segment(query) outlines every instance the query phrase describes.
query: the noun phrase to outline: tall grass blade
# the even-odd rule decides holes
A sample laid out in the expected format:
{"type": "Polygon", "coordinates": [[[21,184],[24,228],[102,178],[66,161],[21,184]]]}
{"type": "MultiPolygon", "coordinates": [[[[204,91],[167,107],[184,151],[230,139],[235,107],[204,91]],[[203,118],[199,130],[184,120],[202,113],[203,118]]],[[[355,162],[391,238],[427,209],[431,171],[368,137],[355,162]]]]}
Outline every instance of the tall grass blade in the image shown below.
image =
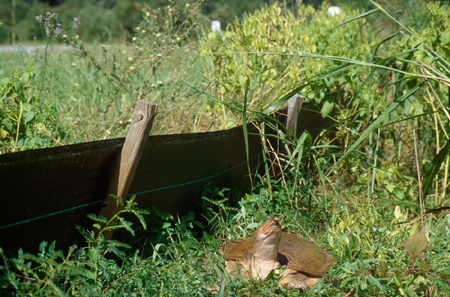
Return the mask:
{"type": "Polygon", "coordinates": [[[378,44],[375,49],[374,52],[373,56],[375,57],[377,54],[380,46],[388,41],[393,38],[400,34],[401,33],[397,32],[387,37],[378,44]]]}
{"type": "Polygon", "coordinates": [[[221,283],[220,290],[217,296],[220,297],[226,296],[225,295],[225,280],[223,279],[222,278],[221,283]]]}
{"type": "Polygon", "coordinates": [[[334,170],[336,166],[340,164],[346,157],[361,144],[361,142],[365,140],[370,134],[373,131],[383,124],[383,123],[394,110],[407,99],[417,91],[421,87],[423,83],[417,85],[402,96],[398,98],[373,122],[361,135],[353,144],[341,158],[340,160],[333,165],[332,170],[334,170]]]}
{"type": "Polygon", "coordinates": [[[367,16],[377,12],[381,10],[377,9],[374,9],[360,15],[345,21],[341,23],[326,30],[324,31],[328,31],[337,28],[353,21],[357,20],[361,18],[367,17],[367,16]]]}
{"type": "Polygon", "coordinates": [[[247,119],[247,110],[248,98],[249,82],[247,82],[244,98],[243,112],[243,130],[245,147],[246,153],[247,167],[249,175],[250,177],[251,175],[250,161],[249,154],[249,147],[248,138],[247,119]]]}
{"type": "Polygon", "coordinates": [[[426,170],[424,175],[423,186],[423,197],[426,198],[432,187],[433,182],[435,177],[439,170],[442,164],[450,152],[450,138],[445,145],[440,151],[433,159],[431,163],[426,166],[426,170]]]}
{"type": "Polygon", "coordinates": [[[421,40],[417,34],[416,34],[403,24],[396,19],[385,10],[378,4],[374,1],[372,0],[368,0],[375,6],[383,13],[394,22],[402,28],[412,36],[418,40],[420,44],[421,44],[431,53],[442,62],[447,65],[442,67],[444,67],[448,69],[450,67],[450,63],[445,59],[444,59],[438,54],[436,52],[433,48],[421,40]]]}

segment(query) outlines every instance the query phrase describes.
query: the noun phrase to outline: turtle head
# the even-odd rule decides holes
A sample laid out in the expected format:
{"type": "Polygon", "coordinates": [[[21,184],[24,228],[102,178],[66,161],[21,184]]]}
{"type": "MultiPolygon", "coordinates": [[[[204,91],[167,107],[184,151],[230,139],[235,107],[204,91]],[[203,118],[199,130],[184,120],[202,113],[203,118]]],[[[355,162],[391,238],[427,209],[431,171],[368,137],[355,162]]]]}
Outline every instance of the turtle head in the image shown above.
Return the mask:
{"type": "Polygon", "coordinates": [[[266,260],[277,261],[278,248],[281,238],[282,233],[281,228],[281,224],[279,223],[279,219],[276,215],[273,219],[270,219],[263,223],[257,230],[254,237],[254,256],[262,260],[266,260]]]}

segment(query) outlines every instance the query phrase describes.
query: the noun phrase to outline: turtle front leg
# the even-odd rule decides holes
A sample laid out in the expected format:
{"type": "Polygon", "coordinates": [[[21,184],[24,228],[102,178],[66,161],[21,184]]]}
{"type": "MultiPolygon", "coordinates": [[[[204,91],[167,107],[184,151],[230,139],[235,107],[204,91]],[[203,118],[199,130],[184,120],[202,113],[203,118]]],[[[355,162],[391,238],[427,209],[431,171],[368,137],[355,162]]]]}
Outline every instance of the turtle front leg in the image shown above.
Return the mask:
{"type": "Polygon", "coordinates": [[[225,261],[225,268],[228,273],[232,275],[240,274],[247,278],[251,278],[251,273],[249,265],[249,261],[233,261],[227,260],[229,261],[225,261]]]}
{"type": "Polygon", "coordinates": [[[316,285],[319,279],[320,278],[312,278],[305,275],[295,270],[287,268],[280,276],[280,281],[279,283],[280,287],[286,287],[290,289],[296,289],[305,290],[310,287],[312,287],[316,285]]]}

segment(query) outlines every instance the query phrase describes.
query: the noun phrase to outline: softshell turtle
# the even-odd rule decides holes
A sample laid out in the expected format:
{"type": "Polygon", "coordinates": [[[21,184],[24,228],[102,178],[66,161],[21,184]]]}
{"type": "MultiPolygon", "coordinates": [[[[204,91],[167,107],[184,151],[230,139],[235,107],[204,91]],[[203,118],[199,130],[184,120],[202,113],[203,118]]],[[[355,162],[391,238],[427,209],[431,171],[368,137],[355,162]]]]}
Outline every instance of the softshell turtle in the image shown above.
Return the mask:
{"type": "Polygon", "coordinates": [[[315,285],[320,277],[330,269],[336,261],[334,257],[313,243],[297,235],[282,232],[278,217],[275,217],[263,223],[256,231],[254,238],[249,238],[241,239],[228,243],[225,250],[226,270],[232,274],[240,273],[247,278],[259,279],[263,280],[269,275],[272,270],[282,267],[287,269],[280,275],[280,285],[292,288],[305,289],[315,285]]]}

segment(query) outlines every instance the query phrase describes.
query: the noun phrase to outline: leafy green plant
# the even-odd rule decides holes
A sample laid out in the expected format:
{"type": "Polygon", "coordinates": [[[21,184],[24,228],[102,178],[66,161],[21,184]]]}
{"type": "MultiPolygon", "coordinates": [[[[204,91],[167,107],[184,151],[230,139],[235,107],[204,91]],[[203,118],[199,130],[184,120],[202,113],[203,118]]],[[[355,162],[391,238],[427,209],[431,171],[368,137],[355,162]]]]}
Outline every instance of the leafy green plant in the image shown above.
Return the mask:
{"type": "MultiPolygon", "coordinates": [[[[77,122],[77,110],[88,110],[92,115],[101,110],[113,118],[109,127],[114,136],[127,126],[127,118],[120,113],[133,107],[135,98],[166,98],[164,116],[183,114],[207,127],[225,127],[257,118],[264,147],[265,167],[261,176],[253,177],[252,189],[231,206],[229,189],[208,188],[204,193],[204,219],[193,213],[180,217],[151,210],[150,214],[140,213],[148,230],[132,231],[126,241],[107,241],[94,232],[80,229],[89,243],[88,247],[72,248],[67,255],[44,243],[38,256],[20,253],[18,259],[3,259],[0,293],[72,295],[183,295],[298,296],[298,291],[278,288],[276,275],[264,282],[231,277],[224,272],[223,250],[227,241],[251,236],[262,221],[277,214],[286,231],[300,234],[338,256],[337,264],[316,286],[304,293],[309,296],[448,296],[448,285],[450,281],[448,191],[448,106],[449,69],[446,36],[448,11],[437,4],[405,1],[399,6],[394,1],[389,9],[374,2],[368,12],[349,11],[335,19],[327,17],[324,8],[303,7],[297,18],[277,5],[265,8],[225,31],[223,35],[207,33],[201,49],[207,60],[195,60],[194,70],[206,67],[214,81],[204,85],[184,79],[177,80],[191,91],[177,97],[178,87],[169,87],[174,69],[182,69],[165,64],[165,57],[185,56],[186,44],[182,38],[167,41],[166,36],[175,37],[178,22],[165,23],[163,16],[168,10],[150,11],[137,31],[131,47],[114,47],[108,44],[97,53],[77,38],[67,37],[88,59],[69,58],[65,63],[71,65],[73,82],[51,89],[61,91],[77,109],[69,115],[77,122]],[[337,125],[314,140],[307,132],[292,140],[278,121],[264,121],[265,116],[283,105],[290,97],[302,91],[308,101],[316,103],[337,125]],[[389,24],[389,30],[379,35],[373,29],[378,23],[389,24]],[[281,150],[276,152],[270,144],[281,142],[281,150]],[[406,7],[405,12],[391,13],[397,7],[406,7]],[[407,23],[419,19],[427,20],[420,23],[407,23]],[[148,35],[153,27],[155,35],[148,35]],[[72,89],[75,83],[83,85],[72,89]]],[[[120,220],[111,229],[133,230],[132,222],[120,220]]],[[[8,86],[16,94],[14,82],[22,79],[19,74],[8,86]]],[[[109,224],[104,219],[91,215],[97,224],[109,224]]]]}
{"type": "Polygon", "coordinates": [[[0,152],[4,153],[47,146],[54,143],[58,143],[64,136],[64,132],[61,125],[55,116],[56,112],[50,100],[43,102],[38,93],[36,93],[30,85],[35,76],[34,67],[32,63],[24,70],[18,69],[8,77],[0,80],[0,107],[0,152]]]}
{"type": "MultiPolygon", "coordinates": [[[[440,171],[445,178],[447,167],[443,168],[448,152],[445,128],[447,121],[447,108],[440,103],[446,97],[447,79],[447,63],[443,53],[439,55],[433,46],[423,40],[375,3],[376,9],[408,34],[394,33],[378,43],[370,60],[363,56],[358,59],[318,54],[310,55],[312,62],[338,61],[343,63],[322,70],[303,82],[297,82],[286,95],[277,96],[268,106],[279,106],[293,93],[305,89],[305,85],[316,87],[315,93],[328,92],[325,83],[331,77],[336,83],[335,88],[345,88],[349,80],[355,82],[348,94],[341,94],[346,100],[332,100],[339,112],[336,117],[340,125],[336,137],[340,142],[322,144],[312,147],[314,162],[320,183],[310,191],[318,204],[313,207],[326,212],[330,209],[327,241],[343,259],[330,274],[332,286],[324,285],[324,291],[342,295],[357,294],[369,295],[378,294],[414,296],[422,294],[436,294],[437,289],[446,278],[446,274],[433,275],[430,270],[434,262],[423,259],[425,248],[411,248],[425,245],[428,239],[415,240],[414,232],[417,224],[411,229],[406,251],[394,249],[395,241],[405,241],[405,233],[388,235],[400,219],[404,221],[420,211],[424,203],[417,198],[422,194],[420,172],[428,157],[432,159],[430,168],[424,172],[428,186],[440,171]],[[437,146],[444,150],[434,157],[427,149],[435,144],[428,142],[444,138],[437,146]],[[408,40],[410,46],[399,49],[389,40],[401,35],[400,44],[408,40]],[[419,52],[425,53],[430,58],[428,63],[416,59],[419,52]],[[421,138],[417,146],[412,136],[420,126],[421,138]],[[420,96],[427,93],[426,86],[429,94],[426,101],[420,100],[420,96]],[[376,274],[374,268],[380,264],[380,275],[376,274]],[[408,157],[415,155],[418,166],[408,157]],[[430,129],[426,121],[434,123],[434,128],[430,129]],[[430,95],[436,100],[433,107],[430,95]],[[430,121],[430,116],[437,116],[430,121]]],[[[284,210],[288,214],[292,209],[292,198],[287,199],[292,178],[285,178],[290,181],[284,184],[284,189],[280,192],[280,184],[264,183],[261,193],[269,193],[272,186],[276,195],[275,209],[266,197],[253,194],[237,216],[241,218],[249,212],[249,217],[265,217],[276,211],[284,210]]],[[[238,76],[224,75],[230,86],[221,91],[234,95],[221,97],[225,100],[232,99],[224,106],[245,106],[239,112],[269,110],[257,105],[251,106],[247,90],[255,91],[247,84],[239,85],[238,76]],[[245,94],[242,101],[238,90],[240,86],[245,94]]],[[[233,57],[251,57],[255,49],[239,52],[228,51],[224,49],[204,53],[213,56],[211,63],[221,70],[247,63],[242,59],[235,63],[233,57]],[[224,63],[214,59],[222,56],[231,58],[224,63]]],[[[371,11],[342,22],[344,26],[368,16],[371,11]]],[[[221,44],[227,39],[226,32],[222,37],[212,33],[209,38],[221,44]]],[[[440,183],[442,197],[446,196],[447,181],[440,183]]],[[[260,72],[250,80],[261,82],[260,72]]],[[[248,67],[244,71],[251,71],[256,67],[248,67]]],[[[241,220],[243,225],[255,226],[241,220]]],[[[259,59],[267,53],[262,51],[259,59]]],[[[248,34],[248,40],[252,41],[252,36],[248,34]]],[[[300,54],[295,57],[305,58],[300,54]]],[[[324,292],[317,288],[317,293],[324,292]]]]}
{"type": "MultiPolygon", "coordinates": [[[[2,293],[11,292],[21,296],[29,295],[42,296],[54,295],[63,296],[68,292],[72,295],[83,294],[93,294],[98,295],[109,290],[108,285],[112,279],[120,277],[122,270],[119,261],[112,259],[111,254],[129,265],[129,260],[124,250],[130,248],[130,245],[114,240],[104,240],[102,233],[108,230],[118,230],[123,229],[133,233],[132,223],[124,219],[122,215],[131,213],[138,218],[145,229],[146,225],[142,216],[148,212],[137,208],[133,197],[126,202],[123,209],[114,216],[115,223],[107,222],[98,234],[94,230],[88,231],[80,227],[80,231],[89,246],[85,247],[72,246],[66,254],[59,250],[55,250],[55,243],[41,242],[38,255],[23,253],[20,249],[17,258],[7,259],[1,250],[4,264],[1,268],[3,272],[1,282],[9,285],[1,287],[2,293]]],[[[94,228],[99,228],[98,222],[105,222],[102,218],[90,214],[89,217],[95,221],[94,228]]]]}
{"type": "Polygon", "coordinates": [[[247,84],[250,84],[251,97],[248,103],[248,110],[267,111],[284,94],[295,89],[304,93],[308,101],[313,101],[322,106],[322,114],[326,116],[330,115],[334,106],[340,106],[333,100],[334,96],[344,102],[349,101],[356,87],[365,79],[360,75],[356,75],[340,59],[351,58],[355,59],[368,57],[372,46],[377,40],[363,18],[339,27],[345,18],[351,18],[360,15],[359,11],[350,11],[336,17],[329,17],[325,4],[319,9],[315,9],[311,6],[302,6],[298,11],[298,16],[288,10],[285,14],[280,6],[273,5],[247,15],[243,21],[237,23],[235,27],[229,26],[224,33],[210,32],[202,43],[200,52],[207,60],[206,72],[210,74],[220,91],[218,95],[220,100],[228,102],[236,97],[241,98],[247,84]],[[322,74],[341,64],[338,76],[322,74]],[[319,74],[325,77],[318,78],[319,74]]]}

